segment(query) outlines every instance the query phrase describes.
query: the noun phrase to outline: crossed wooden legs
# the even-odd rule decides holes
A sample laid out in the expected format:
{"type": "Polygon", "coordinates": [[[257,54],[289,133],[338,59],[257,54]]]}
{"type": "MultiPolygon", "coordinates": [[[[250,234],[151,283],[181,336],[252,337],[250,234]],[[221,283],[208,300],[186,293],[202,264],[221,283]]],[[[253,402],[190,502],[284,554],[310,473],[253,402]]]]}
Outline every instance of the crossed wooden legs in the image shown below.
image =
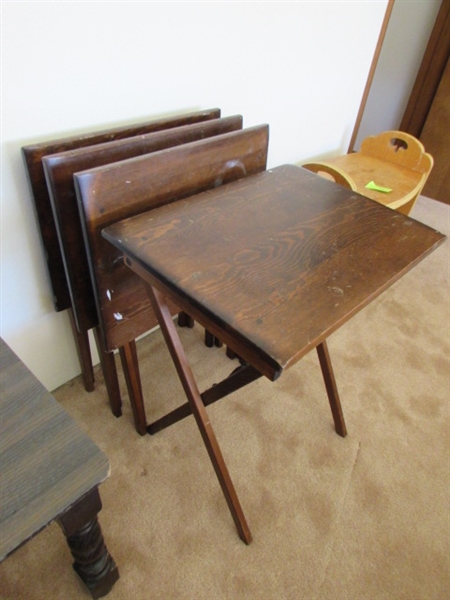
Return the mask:
{"type": "MultiPolygon", "coordinates": [[[[136,342],[134,340],[119,349],[120,356],[133,414],[136,431],[141,435],[146,435],[147,427],[136,346],[136,342]]],[[[114,416],[118,417],[122,416],[122,403],[114,353],[106,351],[100,329],[97,325],[93,330],[111,409],[114,416]]],[[[70,321],[80,364],[83,383],[86,391],[93,391],[95,388],[93,366],[88,334],[85,330],[79,331],[76,324],[72,309],[69,309],[70,321]]],[[[194,320],[185,313],[181,311],[178,316],[178,326],[183,327],[194,327],[194,320]]],[[[219,340],[205,330],[205,344],[209,347],[222,345],[219,340]]]]}
{"type": "MultiPolygon", "coordinates": [[[[148,432],[152,434],[190,414],[194,416],[218,479],[240,538],[248,545],[251,541],[252,537],[233,484],[206,411],[206,406],[262,376],[254,368],[244,363],[227,378],[201,394],[198,388],[164,297],[157,289],[146,283],[146,287],[163,334],[188,402],[147,427],[148,432]]],[[[321,367],[337,434],[346,436],[346,427],[326,342],[324,341],[316,347],[321,367]]]]}
{"type": "MultiPolygon", "coordinates": [[[[141,435],[152,434],[193,413],[240,537],[248,545],[251,541],[252,537],[227,468],[206,411],[206,406],[262,376],[254,368],[247,364],[242,365],[223,381],[200,394],[170,313],[163,295],[150,285],[146,284],[147,290],[167,345],[187,398],[188,402],[152,424],[147,426],[135,340],[127,344],[119,350],[131,403],[136,430],[141,435]]],[[[345,437],[347,432],[327,345],[325,340],[316,347],[336,430],[340,436],[345,437]]],[[[117,416],[121,416],[121,401],[114,354],[106,352],[100,333],[97,328],[94,330],[112,411],[117,416]]],[[[185,318],[183,312],[181,326],[189,326],[189,322],[185,318]]],[[[227,356],[234,357],[234,352],[227,352],[227,356]]],[[[215,338],[211,338],[212,343],[216,343],[215,338]]]]}
{"type": "Polygon", "coordinates": [[[220,484],[238,532],[240,538],[248,545],[251,541],[251,534],[228,471],[201,397],[170,314],[169,310],[162,294],[151,285],[146,286],[167,345],[189,403],[220,484]]]}
{"type": "MultiPolygon", "coordinates": [[[[135,340],[118,349],[122,365],[133,414],[136,430],[141,435],[147,434],[146,422],[139,368],[135,340]]],[[[112,414],[119,418],[122,414],[122,403],[114,353],[106,350],[100,329],[97,325],[93,330],[112,414]]],[[[89,392],[95,389],[94,373],[89,339],[87,330],[80,331],[77,326],[72,308],[69,308],[69,316],[77,353],[80,364],[84,388],[89,392]]],[[[185,313],[180,312],[178,318],[179,327],[194,327],[194,320],[185,313]]],[[[215,345],[220,346],[219,341],[210,334],[205,331],[205,344],[209,346],[215,345]]]]}

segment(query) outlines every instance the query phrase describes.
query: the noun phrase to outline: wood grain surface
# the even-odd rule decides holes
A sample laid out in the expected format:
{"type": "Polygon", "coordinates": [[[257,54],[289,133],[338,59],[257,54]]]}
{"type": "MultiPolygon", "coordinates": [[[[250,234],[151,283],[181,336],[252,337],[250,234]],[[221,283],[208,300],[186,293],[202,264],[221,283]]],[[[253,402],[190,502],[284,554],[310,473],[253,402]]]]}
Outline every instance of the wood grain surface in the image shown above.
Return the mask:
{"type": "MultiPolygon", "coordinates": [[[[124,345],[152,328],[158,323],[141,280],[124,266],[121,253],[100,236],[102,229],[108,225],[125,218],[223,184],[261,171],[266,168],[268,145],[268,125],[261,125],[198,141],[76,174],[74,178],[82,216],[81,220],[86,241],[98,311],[107,349],[112,350],[124,345]]],[[[171,255],[171,260],[177,260],[177,255],[171,255]]]]}
{"type": "Polygon", "coordinates": [[[4,559],[17,548],[76,503],[79,499],[106,479],[109,475],[109,462],[107,458],[10,349],[0,337],[0,441],[1,455],[0,560],[4,559]]]}
{"type": "Polygon", "coordinates": [[[62,252],[66,277],[69,288],[74,316],[79,330],[89,330],[98,324],[98,320],[86,253],[73,179],[74,173],[116,162],[129,158],[146,154],[182,144],[237,130],[242,128],[242,116],[237,115],[221,119],[219,118],[201,122],[116,140],[46,156],[42,160],[59,241],[62,252]]]}
{"type": "Polygon", "coordinates": [[[444,236],[430,228],[304,169],[289,164],[279,167],[120,222],[105,229],[103,235],[130,259],[130,266],[150,283],[156,286],[238,354],[272,379],[316,346],[411,268],[444,240],[444,236]]]}
{"type": "Polygon", "coordinates": [[[58,138],[24,146],[22,152],[32,199],[43,244],[53,293],[54,306],[56,311],[61,311],[71,307],[69,289],[65,277],[63,257],[59,245],[56,226],[53,216],[42,163],[42,158],[47,155],[100,143],[183,125],[220,117],[220,109],[215,108],[162,118],[90,132],[81,135],[58,138]]]}

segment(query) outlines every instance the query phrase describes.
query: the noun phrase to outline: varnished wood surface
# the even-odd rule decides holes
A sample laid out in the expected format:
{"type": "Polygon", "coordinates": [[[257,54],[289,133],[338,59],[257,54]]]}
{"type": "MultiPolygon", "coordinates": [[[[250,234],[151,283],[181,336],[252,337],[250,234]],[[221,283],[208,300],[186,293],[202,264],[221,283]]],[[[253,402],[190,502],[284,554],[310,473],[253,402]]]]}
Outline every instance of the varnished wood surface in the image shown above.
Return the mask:
{"type": "Polygon", "coordinates": [[[67,309],[71,306],[69,289],[65,277],[63,257],[59,245],[56,226],[53,216],[42,163],[42,158],[47,155],[118,139],[134,136],[179,126],[220,117],[220,109],[214,108],[206,110],[199,111],[122,126],[104,130],[98,130],[81,135],[54,139],[25,146],[22,149],[29,185],[47,261],[47,266],[52,287],[55,310],[60,311],[67,309]]]}
{"type": "Polygon", "coordinates": [[[426,226],[301,168],[290,165],[284,165],[122,221],[106,228],[102,235],[128,257],[127,263],[148,282],[161,290],[238,354],[270,379],[274,379],[364,307],[441,243],[445,237],[426,226]]]}
{"type": "Polygon", "coordinates": [[[66,511],[89,491],[95,488],[109,476],[108,459],[0,338],[0,449],[1,455],[0,560],[4,559],[17,548],[66,511]]]}
{"type": "MultiPolygon", "coordinates": [[[[142,281],[124,266],[121,253],[101,237],[101,230],[108,225],[122,219],[223,184],[266,169],[268,147],[268,125],[262,125],[194,142],[76,174],[74,178],[82,216],[82,222],[94,284],[97,308],[104,334],[106,347],[110,350],[121,347],[156,325],[157,320],[142,281]]],[[[178,261],[177,254],[172,254],[171,260],[178,261]]],[[[173,304],[174,311],[180,310],[173,304]]]]}
{"type": "Polygon", "coordinates": [[[98,320],[81,225],[73,179],[74,173],[157,151],[182,144],[237,130],[242,128],[242,116],[238,115],[220,119],[214,119],[121,139],[46,156],[42,160],[55,222],[61,248],[74,316],[79,330],[89,330],[98,324],[98,320]]]}

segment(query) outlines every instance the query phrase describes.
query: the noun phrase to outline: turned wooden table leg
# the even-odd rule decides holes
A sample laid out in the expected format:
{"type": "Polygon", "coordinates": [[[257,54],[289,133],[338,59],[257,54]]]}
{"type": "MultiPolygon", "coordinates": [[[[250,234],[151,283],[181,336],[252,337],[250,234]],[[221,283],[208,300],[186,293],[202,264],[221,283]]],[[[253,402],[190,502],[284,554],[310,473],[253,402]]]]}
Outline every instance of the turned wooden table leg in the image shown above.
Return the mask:
{"type": "Polygon", "coordinates": [[[113,559],[107,550],[97,516],[102,507],[98,488],[94,488],[63,515],[58,520],[65,535],[74,560],[73,568],[88,588],[93,598],[100,598],[108,594],[119,577],[118,569],[113,559]]]}

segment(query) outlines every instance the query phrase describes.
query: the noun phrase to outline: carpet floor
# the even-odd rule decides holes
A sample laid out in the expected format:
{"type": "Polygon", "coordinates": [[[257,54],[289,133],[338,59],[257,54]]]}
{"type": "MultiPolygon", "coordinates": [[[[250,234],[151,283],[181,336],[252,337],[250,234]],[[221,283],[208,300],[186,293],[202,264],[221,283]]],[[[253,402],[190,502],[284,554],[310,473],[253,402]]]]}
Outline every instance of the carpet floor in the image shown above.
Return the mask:
{"type": "MultiPolygon", "coordinates": [[[[450,418],[450,241],[445,243],[327,340],[348,428],[348,438],[339,438],[334,429],[316,353],[312,352],[274,383],[261,379],[207,409],[253,535],[249,547],[240,542],[193,416],[153,436],[139,437],[135,432],[121,368],[118,360],[125,414],[117,420],[110,413],[101,372],[96,366],[96,391],[85,393],[80,376],[54,391],[55,397],[110,458],[111,476],[100,488],[103,504],[99,518],[107,545],[119,568],[120,578],[107,598],[114,600],[438,600],[450,599],[450,418]]],[[[0,565],[0,597],[4,600],[73,600],[91,597],[71,568],[71,556],[59,526],[52,524],[0,565]]],[[[152,421],[180,403],[184,396],[158,329],[137,343],[148,419],[152,421]]],[[[225,376],[238,364],[225,356],[224,349],[204,347],[201,327],[179,330],[201,389],[225,376]]],[[[411,216],[450,236],[450,206],[421,197],[411,216]]]]}

